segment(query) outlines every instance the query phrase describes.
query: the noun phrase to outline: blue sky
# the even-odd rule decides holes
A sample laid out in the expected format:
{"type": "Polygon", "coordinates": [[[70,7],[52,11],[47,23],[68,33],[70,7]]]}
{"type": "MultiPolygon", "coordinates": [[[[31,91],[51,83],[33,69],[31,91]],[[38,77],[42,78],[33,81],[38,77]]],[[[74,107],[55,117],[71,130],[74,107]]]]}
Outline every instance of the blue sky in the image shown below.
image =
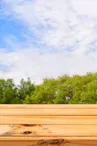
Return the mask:
{"type": "Polygon", "coordinates": [[[77,74],[84,74],[88,72],[97,72],[97,66],[96,64],[97,60],[97,32],[96,34],[97,28],[97,0],[37,0],[1,0],[0,3],[0,77],[7,78],[13,78],[17,84],[21,80],[19,79],[30,77],[32,81],[38,84],[42,82],[43,78],[48,77],[57,77],[64,74],[70,74],[68,75],[77,74]]]}
{"type": "Polygon", "coordinates": [[[18,42],[20,40],[21,41],[25,41],[25,40],[22,34],[25,30],[25,27],[21,24],[17,23],[19,22],[14,22],[12,19],[11,21],[9,17],[5,17],[5,19],[0,19],[0,48],[6,48],[10,51],[12,49],[14,49],[10,46],[11,45],[7,43],[4,38],[8,37],[12,35],[13,35],[17,38],[18,42]]]}

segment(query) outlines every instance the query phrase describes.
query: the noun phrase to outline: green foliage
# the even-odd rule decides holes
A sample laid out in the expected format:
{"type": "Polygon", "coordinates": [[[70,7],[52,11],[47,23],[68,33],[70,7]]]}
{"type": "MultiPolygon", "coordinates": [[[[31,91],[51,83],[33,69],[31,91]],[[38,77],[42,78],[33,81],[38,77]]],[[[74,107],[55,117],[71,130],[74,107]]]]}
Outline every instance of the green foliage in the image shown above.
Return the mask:
{"type": "Polygon", "coordinates": [[[26,97],[26,96],[30,96],[34,91],[35,89],[35,85],[30,82],[32,81],[28,78],[27,82],[26,80],[25,82],[23,78],[20,82],[20,85],[18,87],[18,98],[24,101],[26,97]]]}
{"type": "Polygon", "coordinates": [[[24,79],[21,80],[19,85],[15,85],[13,80],[11,79],[3,80],[5,79],[0,79],[0,104],[96,104],[97,102],[97,73],[87,73],[87,74],[82,76],[78,75],[71,76],[65,75],[62,76],[57,78],[57,79],[50,78],[46,78],[44,79],[42,84],[38,85],[33,84],[29,77],[26,82],[24,79]]]}

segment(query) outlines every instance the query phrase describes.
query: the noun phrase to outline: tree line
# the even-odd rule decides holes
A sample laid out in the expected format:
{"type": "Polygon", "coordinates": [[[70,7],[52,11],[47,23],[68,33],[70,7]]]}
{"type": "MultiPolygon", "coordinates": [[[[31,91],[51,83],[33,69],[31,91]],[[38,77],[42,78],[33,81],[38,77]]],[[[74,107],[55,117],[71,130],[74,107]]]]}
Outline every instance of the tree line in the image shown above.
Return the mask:
{"type": "Polygon", "coordinates": [[[67,75],[60,76],[57,78],[56,79],[52,78],[45,78],[41,84],[39,85],[35,85],[35,84],[31,82],[30,78],[29,77],[26,81],[23,79],[22,78],[19,85],[15,85],[13,79],[0,79],[0,104],[96,104],[97,102],[97,73],[88,73],[85,75],[75,75],[71,76],[67,75]]]}

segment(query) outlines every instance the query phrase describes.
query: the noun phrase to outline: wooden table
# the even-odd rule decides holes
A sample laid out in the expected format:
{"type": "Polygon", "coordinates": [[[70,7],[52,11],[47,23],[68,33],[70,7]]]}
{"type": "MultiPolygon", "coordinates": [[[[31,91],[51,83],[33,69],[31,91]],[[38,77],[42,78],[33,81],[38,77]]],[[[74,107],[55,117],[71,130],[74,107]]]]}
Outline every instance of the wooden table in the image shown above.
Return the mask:
{"type": "Polygon", "coordinates": [[[31,104],[27,105],[0,105],[0,146],[97,146],[97,105],[85,105],[87,104],[81,105],[74,105],[76,104],[70,105],[61,104],[51,105],[44,104],[40,105],[36,104],[29,105],[31,104]]]}

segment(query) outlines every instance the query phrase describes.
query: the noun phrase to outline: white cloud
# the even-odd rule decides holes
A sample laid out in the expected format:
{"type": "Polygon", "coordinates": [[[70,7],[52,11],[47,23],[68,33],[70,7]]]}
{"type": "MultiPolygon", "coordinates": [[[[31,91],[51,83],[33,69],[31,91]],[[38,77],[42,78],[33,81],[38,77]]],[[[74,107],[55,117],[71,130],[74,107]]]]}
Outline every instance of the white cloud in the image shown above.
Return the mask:
{"type": "Polygon", "coordinates": [[[26,25],[28,29],[38,37],[38,42],[45,44],[46,46],[53,47],[57,49],[63,49],[68,47],[68,46],[72,47],[76,42],[77,41],[79,41],[79,48],[77,45],[76,48],[80,49],[82,45],[81,44],[85,44],[84,49],[85,47],[85,51],[89,47],[87,46],[90,42],[91,37],[94,35],[96,40],[97,38],[97,34],[95,37],[96,32],[95,31],[95,27],[97,24],[97,20],[94,19],[94,16],[97,16],[96,10],[94,8],[97,2],[96,0],[59,0],[35,0],[37,1],[29,0],[31,1],[19,0],[14,2],[11,0],[7,1],[3,0],[6,2],[9,7],[8,8],[10,15],[12,15],[16,21],[18,20],[26,25]],[[89,11],[93,12],[93,15],[87,15],[91,13],[89,11]],[[88,37],[89,39],[86,38],[88,37]],[[84,43],[83,42],[84,39],[84,43]]]}
{"type": "Polygon", "coordinates": [[[24,23],[32,33],[35,33],[39,38],[39,42],[44,44],[50,47],[53,47],[57,49],[64,49],[65,47],[72,46],[77,42],[75,41],[79,41],[79,46],[76,46],[77,49],[81,49],[83,43],[85,50],[87,50],[92,36],[95,36],[97,40],[97,36],[95,31],[95,27],[97,24],[97,20],[94,19],[94,15],[96,19],[97,14],[95,8],[94,10],[94,6],[96,6],[97,1],[95,0],[67,0],[52,0],[37,0],[35,1],[23,1],[22,4],[16,3],[14,5],[10,11],[12,15],[13,12],[14,17],[24,23]],[[94,12],[93,13],[90,17],[90,13],[94,12]],[[83,42],[84,39],[84,44],[83,42]]]}
{"type": "MultiPolygon", "coordinates": [[[[35,34],[37,37],[36,43],[45,45],[45,51],[48,47],[52,49],[56,49],[57,53],[45,53],[41,56],[39,48],[35,49],[28,39],[26,43],[27,48],[16,42],[14,38],[5,37],[5,42],[10,44],[11,46],[19,49],[14,52],[4,52],[0,54],[0,61],[4,64],[8,65],[10,71],[5,73],[1,72],[0,76],[13,77],[18,82],[22,77],[26,77],[30,76],[32,80],[38,83],[45,77],[56,77],[60,75],[65,73],[74,74],[78,73],[83,74],[87,72],[92,71],[92,72],[97,71],[96,63],[97,61],[96,57],[97,53],[97,32],[96,34],[97,26],[97,14],[96,10],[97,0],[34,0],[13,0],[3,0],[5,7],[6,13],[3,14],[11,16],[14,20],[25,25],[31,34],[35,34]],[[93,48],[94,50],[96,52],[93,52],[93,48]],[[70,53],[69,48],[71,51],[70,53]]],[[[26,36],[30,41],[33,37],[26,36]]]]}
{"type": "Polygon", "coordinates": [[[92,18],[97,18],[97,0],[70,0],[72,1],[72,5],[73,7],[79,15],[85,15],[92,18]]]}
{"type": "Polygon", "coordinates": [[[97,51],[96,54],[91,54],[91,56],[78,56],[68,53],[64,52],[64,53],[47,54],[41,55],[40,56],[39,51],[32,51],[32,49],[25,49],[24,51],[20,50],[16,52],[1,52],[0,55],[0,62],[7,65],[9,69],[9,71],[7,72],[0,72],[0,77],[9,78],[7,77],[14,78],[15,82],[18,83],[21,78],[25,78],[25,79],[30,76],[32,81],[38,84],[41,83],[42,79],[46,77],[56,77],[65,73],[72,75],[73,74],[83,74],[87,72],[94,71],[92,72],[96,71],[96,66],[95,62],[97,62],[97,57],[96,59],[97,51]],[[95,56],[96,57],[92,59],[93,56],[95,56]]]}

